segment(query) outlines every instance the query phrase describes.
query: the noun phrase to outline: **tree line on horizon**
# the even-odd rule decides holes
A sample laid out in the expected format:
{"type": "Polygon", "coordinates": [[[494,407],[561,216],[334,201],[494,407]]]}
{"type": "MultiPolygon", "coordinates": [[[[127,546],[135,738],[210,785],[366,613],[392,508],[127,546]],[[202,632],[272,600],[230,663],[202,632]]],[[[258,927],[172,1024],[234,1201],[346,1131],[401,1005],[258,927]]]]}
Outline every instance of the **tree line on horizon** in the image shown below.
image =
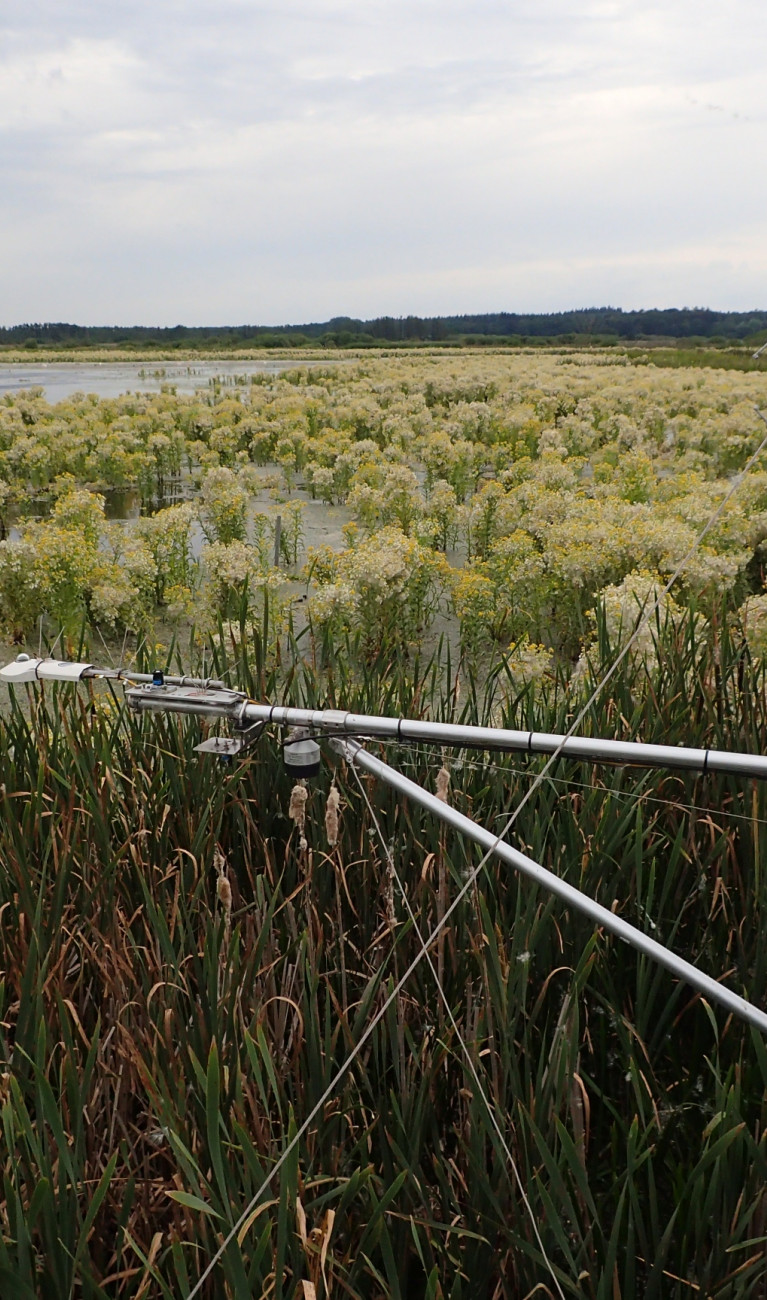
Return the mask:
{"type": "Polygon", "coordinates": [[[386,344],[510,342],[529,343],[590,341],[594,343],[693,340],[720,343],[748,341],[767,331],[767,311],[723,312],[700,308],[634,310],[606,307],[555,313],[522,314],[506,312],[433,317],[406,316],[400,317],[384,316],[369,320],[340,316],[327,321],[293,325],[183,326],[86,326],[67,323],[25,323],[0,329],[0,346],[69,348],[94,346],[285,347],[316,343],[331,346],[372,346],[386,344]]]}

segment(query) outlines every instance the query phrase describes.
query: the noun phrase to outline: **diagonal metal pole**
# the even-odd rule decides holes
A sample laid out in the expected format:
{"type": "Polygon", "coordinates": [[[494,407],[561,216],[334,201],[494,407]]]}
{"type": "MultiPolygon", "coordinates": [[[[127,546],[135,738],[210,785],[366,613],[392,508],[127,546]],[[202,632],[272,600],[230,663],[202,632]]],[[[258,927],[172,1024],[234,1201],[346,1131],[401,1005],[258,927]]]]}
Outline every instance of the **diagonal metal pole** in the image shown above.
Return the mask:
{"type": "Polygon", "coordinates": [[[696,989],[705,996],[767,1034],[767,1014],[594,900],[441,800],[431,793],[364,749],[357,741],[334,738],[332,747],[351,764],[372,774],[432,813],[443,821],[558,897],[570,907],[588,916],[596,925],[609,931],[641,953],[696,989]]]}

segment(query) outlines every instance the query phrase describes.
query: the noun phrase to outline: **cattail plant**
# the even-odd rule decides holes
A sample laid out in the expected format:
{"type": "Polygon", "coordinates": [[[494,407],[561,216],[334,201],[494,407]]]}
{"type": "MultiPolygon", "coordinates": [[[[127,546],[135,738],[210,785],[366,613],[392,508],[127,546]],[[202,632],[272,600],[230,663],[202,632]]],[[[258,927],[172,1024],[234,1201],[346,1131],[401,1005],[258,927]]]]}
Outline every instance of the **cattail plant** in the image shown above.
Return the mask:
{"type": "Polygon", "coordinates": [[[306,806],[308,798],[308,792],[305,782],[299,780],[291,790],[288,816],[294,823],[299,836],[299,848],[302,853],[307,849],[307,843],[304,832],[306,816],[306,806]]]}
{"type": "MultiPolygon", "coordinates": [[[[313,799],[283,771],[277,735],[225,769],[198,757],[199,723],[175,716],[133,716],[116,697],[48,685],[4,703],[0,732],[0,1294],[122,1300],[185,1296],[269,1173],[274,1176],[202,1290],[206,1299],[247,1295],[468,1300],[563,1293],[568,1297],[750,1300],[767,1286],[764,1107],[767,1057],[763,1040],[491,858],[440,935],[435,966],[462,1043],[423,959],[378,1021],[348,1070],[342,1068],[422,945],[396,898],[389,851],[424,935],[434,928],[478,860],[473,849],[387,788],[366,784],[383,844],[355,778],[329,753],[313,799]],[[323,810],[327,851],[307,870],[314,807],[323,810]],[[464,1051],[487,1091],[520,1181],[489,1117],[464,1051]],[[317,1107],[317,1114],[284,1161],[286,1146],[317,1107]]],[[[612,351],[603,355],[400,354],[276,377],[230,392],[46,404],[41,395],[14,396],[0,408],[0,478],[17,492],[148,480],[182,437],[190,475],[214,470],[203,505],[213,541],[201,550],[212,633],[203,666],[190,649],[177,668],[221,677],[259,700],[561,733],[616,657],[636,595],[665,579],[754,446],[753,402],[765,403],[764,373],[654,371],[612,351]],[[435,531],[408,475],[393,476],[409,493],[412,532],[358,533],[353,548],[317,560],[315,591],[330,612],[299,634],[278,616],[281,576],[252,594],[264,567],[250,542],[238,455],[270,462],[279,446],[297,478],[302,457],[333,471],[335,501],[357,480],[378,491],[391,464],[446,482],[469,509],[480,478],[496,475],[471,523],[477,562],[458,579],[433,548],[453,539],[447,516],[435,531]],[[463,627],[442,623],[450,596],[463,627]]],[[[762,1006],[767,998],[767,790],[729,777],[557,763],[523,806],[542,759],[390,745],[389,760],[484,825],[500,831],[515,808],[514,838],[529,855],[762,1006]]],[[[767,476],[755,475],[718,521],[668,612],[590,706],[583,730],[597,736],[760,752],[767,723],[760,554],[767,476]]],[[[100,537],[39,549],[34,529],[18,543],[0,542],[0,606],[7,624],[27,610],[94,612],[79,556],[123,564],[100,537]],[[18,586],[45,553],[48,588],[18,586]]],[[[184,590],[198,601],[196,564],[182,556],[185,516],[170,540],[184,590]]],[[[74,519],[84,500],[63,506],[47,527],[75,534],[74,519]]]]}
{"type": "Polygon", "coordinates": [[[328,844],[332,849],[337,845],[339,833],[339,815],[341,802],[340,795],[334,779],[327,797],[325,815],[325,828],[328,844]]]}

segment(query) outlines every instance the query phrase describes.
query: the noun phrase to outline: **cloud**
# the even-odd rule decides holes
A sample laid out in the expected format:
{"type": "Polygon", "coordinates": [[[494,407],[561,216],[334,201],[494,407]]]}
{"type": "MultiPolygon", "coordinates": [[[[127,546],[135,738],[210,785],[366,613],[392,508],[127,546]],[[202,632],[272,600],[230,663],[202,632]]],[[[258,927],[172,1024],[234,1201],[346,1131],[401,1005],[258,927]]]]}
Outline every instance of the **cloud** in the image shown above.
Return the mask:
{"type": "Polygon", "coordinates": [[[726,307],[767,305],[767,267],[758,232],[767,196],[763,172],[767,103],[763,74],[767,24],[762,4],[733,0],[726,14],[707,0],[652,5],[632,0],[473,0],[467,0],[263,1],[139,0],[128,6],[31,0],[5,5],[0,43],[0,240],[4,320],[296,321],[341,313],[539,309],[607,301],[626,306],[697,302],[726,307]]]}

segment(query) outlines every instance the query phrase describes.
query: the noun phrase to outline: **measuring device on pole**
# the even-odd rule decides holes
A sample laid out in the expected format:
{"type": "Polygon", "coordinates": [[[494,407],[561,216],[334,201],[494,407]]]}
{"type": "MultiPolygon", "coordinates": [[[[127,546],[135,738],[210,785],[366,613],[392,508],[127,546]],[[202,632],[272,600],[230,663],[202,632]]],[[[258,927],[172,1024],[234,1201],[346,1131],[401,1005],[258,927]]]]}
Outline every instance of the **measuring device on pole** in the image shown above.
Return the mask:
{"type": "Polygon", "coordinates": [[[589,762],[659,768],[767,779],[767,755],[557,735],[539,732],[433,722],[427,720],[360,714],[333,709],[309,709],[255,702],[216,679],[168,675],[158,670],[151,674],[23,655],[0,670],[0,680],[10,685],[50,681],[73,683],[91,680],[120,681],[124,686],[127,705],[137,713],[173,713],[228,723],[229,735],[210,737],[194,748],[228,763],[252,749],[268,726],[284,730],[283,755],[287,771],[297,780],[316,777],[321,765],[320,740],[324,740],[346,761],[376,777],[562,900],[721,1006],[767,1034],[767,1014],[654,939],[457,810],[368,751],[362,741],[384,740],[499,752],[556,755],[589,762]]]}

